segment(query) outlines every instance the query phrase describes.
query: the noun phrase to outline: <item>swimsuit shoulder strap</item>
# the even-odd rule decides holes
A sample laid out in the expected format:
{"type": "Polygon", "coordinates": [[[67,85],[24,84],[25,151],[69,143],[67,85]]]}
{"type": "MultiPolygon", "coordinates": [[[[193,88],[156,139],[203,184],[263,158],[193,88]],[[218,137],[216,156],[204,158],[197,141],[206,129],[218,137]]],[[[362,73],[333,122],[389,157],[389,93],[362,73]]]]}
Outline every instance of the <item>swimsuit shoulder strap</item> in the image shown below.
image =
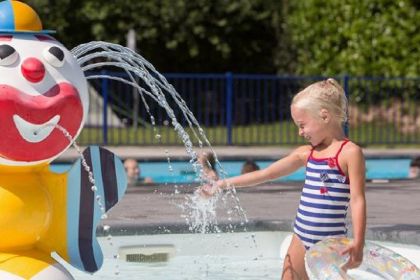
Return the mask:
{"type": "Polygon", "coordinates": [[[345,144],[346,145],[349,141],[349,139],[345,139],[341,145],[335,156],[336,160],[337,159],[342,150],[345,144]]]}
{"type": "Polygon", "coordinates": [[[312,145],[310,153],[307,159],[307,161],[313,157],[314,148],[312,145]]]}

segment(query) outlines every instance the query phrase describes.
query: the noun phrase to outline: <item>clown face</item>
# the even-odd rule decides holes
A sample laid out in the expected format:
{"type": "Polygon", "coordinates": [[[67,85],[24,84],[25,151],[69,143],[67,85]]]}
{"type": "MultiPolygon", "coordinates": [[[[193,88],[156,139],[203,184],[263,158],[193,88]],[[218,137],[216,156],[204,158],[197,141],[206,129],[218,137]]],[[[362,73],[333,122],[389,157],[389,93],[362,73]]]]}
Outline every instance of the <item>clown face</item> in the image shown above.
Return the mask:
{"type": "Polygon", "coordinates": [[[51,161],[67,149],[71,143],[58,127],[64,128],[74,139],[80,132],[87,114],[88,106],[88,93],[86,80],[84,75],[73,55],[61,44],[53,38],[47,35],[33,34],[0,34],[0,164],[11,165],[31,165],[51,161]]]}

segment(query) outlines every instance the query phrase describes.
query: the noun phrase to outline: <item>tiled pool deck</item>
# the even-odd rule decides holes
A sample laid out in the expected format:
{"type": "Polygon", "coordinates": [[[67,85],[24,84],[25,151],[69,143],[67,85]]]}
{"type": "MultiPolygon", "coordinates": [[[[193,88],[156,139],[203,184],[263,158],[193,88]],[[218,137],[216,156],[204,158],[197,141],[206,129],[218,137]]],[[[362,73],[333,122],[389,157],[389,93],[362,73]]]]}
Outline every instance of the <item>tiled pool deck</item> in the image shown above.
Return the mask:
{"type": "MultiPolygon", "coordinates": [[[[103,222],[109,224],[114,234],[164,232],[168,230],[172,232],[183,231],[187,229],[182,210],[179,206],[185,202],[185,195],[192,193],[196,186],[192,185],[179,186],[180,193],[175,194],[173,185],[153,185],[148,185],[129,188],[123,200],[110,211],[109,218],[103,222]]],[[[368,182],[366,191],[368,208],[367,233],[367,239],[371,239],[420,245],[420,180],[400,180],[376,183],[368,182]]],[[[274,230],[285,230],[290,231],[300,197],[301,183],[282,183],[280,184],[268,184],[239,190],[238,195],[241,206],[245,210],[249,222],[247,226],[249,230],[257,229],[274,230]]],[[[124,147],[111,148],[110,149],[122,158],[133,157],[140,159],[149,159],[166,158],[166,150],[171,158],[185,158],[186,154],[184,148],[124,147]]],[[[214,147],[216,152],[220,158],[232,158],[236,157],[249,158],[265,157],[267,158],[280,157],[288,153],[291,149],[245,147],[214,147]]],[[[377,150],[367,149],[364,154],[371,157],[392,156],[412,156],[420,155],[420,149],[377,150]]],[[[72,160],[78,154],[71,150],[62,156],[60,160],[72,160]]],[[[219,224],[228,223],[228,216],[222,210],[219,217],[219,224]]]]}

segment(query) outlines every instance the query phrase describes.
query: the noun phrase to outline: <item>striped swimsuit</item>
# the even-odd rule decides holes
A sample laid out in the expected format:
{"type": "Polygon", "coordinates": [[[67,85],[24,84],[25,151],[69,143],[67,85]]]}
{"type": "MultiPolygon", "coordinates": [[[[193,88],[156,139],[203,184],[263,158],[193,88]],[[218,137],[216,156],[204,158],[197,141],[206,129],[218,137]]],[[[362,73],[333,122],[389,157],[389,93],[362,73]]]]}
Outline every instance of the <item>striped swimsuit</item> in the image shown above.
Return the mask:
{"type": "Polygon", "coordinates": [[[349,180],[342,171],[338,163],[338,157],[343,147],[349,140],[345,140],[341,145],[335,157],[318,159],[313,157],[313,148],[307,162],[305,182],[303,188],[294,226],[294,232],[300,239],[303,243],[306,249],[308,249],[317,242],[327,237],[346,235],[347,230],[345,221],[350,198],[350,191],[349,180]]]}

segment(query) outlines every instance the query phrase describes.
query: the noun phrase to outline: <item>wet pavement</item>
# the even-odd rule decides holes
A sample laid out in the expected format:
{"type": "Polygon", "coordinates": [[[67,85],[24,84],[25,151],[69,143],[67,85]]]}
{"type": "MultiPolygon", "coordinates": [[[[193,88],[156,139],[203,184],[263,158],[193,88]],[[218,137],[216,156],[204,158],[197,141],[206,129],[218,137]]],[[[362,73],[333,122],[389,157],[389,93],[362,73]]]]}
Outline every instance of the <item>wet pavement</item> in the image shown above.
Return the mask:
{"type": "MultiPolygon", "coordinates": [[[[114,234],[138,234],[176,232],[184,232],[189,230],[186,220],[188,213],[184,210],[186,203],[198,185],[152,185],[130,187],[121,202],[110,211],[109,216],[103,223],[110,225],[114,234]]],[[[367,239],[407,243],[420,245],[420,180],[394,180],[375,183],[368,182],[366,190],[367,204],[367,239]]],[[[248,222],[243,226],[248,230],[292,230],[292,226],[298,205],[302,186],[301,183],[276,183],[241,189],[237,191],[240,207],[245,211],[248,222]]],[[[122,158],[133,157],[139,160],[148,160],[165,159],[169,156],[172,160],[188,158],[185,149],[181,147],[108,147],[122,158]]],[[[220,159],[230,159],[234,158],[273,159],[282,157],[290,152],[293,148],[265,147],[213,147],[220,159]]],[[[227,225],[232,224],[237,225],[244,221],[243,215],[228,215],[229,210],[238,205],[235,199],[229,198],[227,203],[219,202],[217,214],[217,221],[222,229],[227,225]]],[[[365,157],[412,157],[420,155],[420,149],[364,149],[365,157]]],[[[73,161],[78,157],[75,149],[69,149],[57,161],[73,161]]],[[[243,227],[238,226],[237,230],[242,230],[243,227]]],[[[349,208],[349,217],[351,212],[349,208]]]]}
{"type": "MultiPolygon", "coordinates": [[[[197,185],[179,186],[177,188],[179,193],[175,193],[175,185],[144,185],[146,186],[130,187],[122,201],[111,210],[108,219],[104,222],[113,228],[115,234],[137,234],[175,232],[186,232],[188,228],[185,216],[188,212],[183,211],[188,197],[192,195],[197,185]]],[[[420,245],[420,181],[401,180],[384,183],[367,183],[366,194],[368,210],[367,215],[367,239],[414,244],[420,245]]],[[[299,202],[301,187],[302,183],[284,184],[275,183],[240,189],[236,192],[240,205],[244,211],[249,222],[244,226],[249,230],[292,230],[292,225],[299,202]]],[[[230,223],[238,224],[245,219],[240,215],[228,215],[228,209],[236,205],[235,200],[230,199],[230,205],[226,206],[220,201],[217,216],[218,224],[225,225],[230,223]]],[[[349,209],[349,223],[350,219],[351,208],[349,209]]]]}

